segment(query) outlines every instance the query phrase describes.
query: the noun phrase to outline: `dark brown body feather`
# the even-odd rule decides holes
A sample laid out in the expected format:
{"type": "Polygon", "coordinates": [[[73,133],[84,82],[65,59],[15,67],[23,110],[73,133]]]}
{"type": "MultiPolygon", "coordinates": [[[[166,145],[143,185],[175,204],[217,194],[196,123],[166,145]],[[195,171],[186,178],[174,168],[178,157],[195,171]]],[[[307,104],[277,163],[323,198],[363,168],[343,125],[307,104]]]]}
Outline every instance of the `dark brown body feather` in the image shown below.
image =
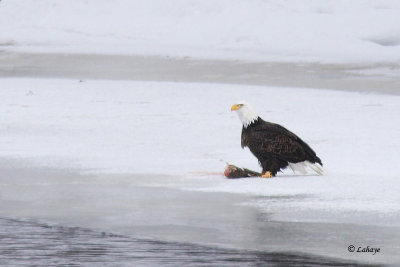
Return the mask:
{"type": "Polygon", "coordinates": [[[258,119],[247,127],[242,129],[241,144],[242,148],[247,146],[250,150],[257,158],[264,172],[269,171],[275,176],[278,171],[288,166],[288,163],[296,163],[305,161],[322,164],[321,160],[317,157],[315,152],[306,143],[293,133],[278,124],[267,122],[258,117],[258,119]]]}

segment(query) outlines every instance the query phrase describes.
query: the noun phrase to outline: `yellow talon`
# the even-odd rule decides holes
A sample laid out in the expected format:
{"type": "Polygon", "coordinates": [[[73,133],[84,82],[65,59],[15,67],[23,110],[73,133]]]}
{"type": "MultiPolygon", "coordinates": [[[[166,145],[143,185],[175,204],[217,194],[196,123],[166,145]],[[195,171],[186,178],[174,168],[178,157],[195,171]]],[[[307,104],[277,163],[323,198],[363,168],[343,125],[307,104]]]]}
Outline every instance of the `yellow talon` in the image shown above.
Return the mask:
{"type": "Polygon", "coordinates": [[[268,172],[263,173],[261,177],[264,178],[272,178],[273,176],[270,171],[266,171],[268,172]]]}

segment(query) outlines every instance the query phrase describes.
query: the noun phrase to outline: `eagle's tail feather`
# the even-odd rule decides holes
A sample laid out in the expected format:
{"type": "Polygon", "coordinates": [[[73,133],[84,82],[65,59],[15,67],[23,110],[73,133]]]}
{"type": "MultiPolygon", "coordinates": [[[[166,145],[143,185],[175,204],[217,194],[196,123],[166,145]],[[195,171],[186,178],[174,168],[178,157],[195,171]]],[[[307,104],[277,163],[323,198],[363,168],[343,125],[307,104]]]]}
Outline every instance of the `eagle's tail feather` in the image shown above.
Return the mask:
{"type": "Polygon", "coordinates": [[[323,170],[322,166],[318,163],[312,163],[308,161],[306,161],[308,167],[309,167],[313,170],[319,175],[323,175],[323,170]]]}
{"type": "Polygon", "coordinates": [[[311,169],[319,175],[323,175],[323,170],[322,166],[318,163],[312,163],[308,161],[304,161],[304,162],[293,163],[289,163],[289,167],[291,168],[293,172],[298,172],[302,174],[307,174],[307,168],[309,168],[311,169]]]}

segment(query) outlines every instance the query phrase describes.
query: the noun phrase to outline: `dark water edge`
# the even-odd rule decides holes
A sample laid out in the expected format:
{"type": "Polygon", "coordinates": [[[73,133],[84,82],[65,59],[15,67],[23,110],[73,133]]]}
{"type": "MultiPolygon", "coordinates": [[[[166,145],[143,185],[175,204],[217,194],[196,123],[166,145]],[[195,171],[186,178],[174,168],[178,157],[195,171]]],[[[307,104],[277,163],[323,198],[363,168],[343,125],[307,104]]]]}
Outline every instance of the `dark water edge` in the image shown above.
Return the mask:
{"type": "Polygon", "coordinates": [[[139,239],[77,227],[54,226],[47,224],[33,221],[7,218],[0,218],[0,265],[5,266],[25,265],[44,266],[66,265],[71,266],[88,266],[92,265],[101,266],[177,266],[177,264],[184,266],[368,266],[339,260],[288,253],[274,253],[227,249],[216,248],[190,244],[139,239]]]}
{"type": "Polygon", "coordinates": [[[398,73],[400,69],[400,64],[387,62],[375,63],[348,63],[326,64],[315,62],[255,62],[235,60],[229,60],[178,58],[157,56],[133,55],[78,54],[48,53],[29,53],[6,51],[0,50],[0,77],[68,78],[81,80],[90,79],[158,81],[170,81],[253,85],[304,88],[328,89],[361,92],[366,93],[370,92],[400,95],[398,73]]]}

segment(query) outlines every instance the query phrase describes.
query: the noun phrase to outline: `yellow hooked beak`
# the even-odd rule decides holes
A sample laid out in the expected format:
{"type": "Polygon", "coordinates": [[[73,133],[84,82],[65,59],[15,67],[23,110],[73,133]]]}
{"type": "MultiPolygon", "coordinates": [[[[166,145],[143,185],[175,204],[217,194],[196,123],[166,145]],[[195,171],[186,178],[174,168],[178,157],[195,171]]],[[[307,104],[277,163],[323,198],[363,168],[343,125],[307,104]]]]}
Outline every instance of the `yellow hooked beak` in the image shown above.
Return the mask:
{"type": "Polygon", "coordinates": [[[238,110],[240,107],[236,104],[234,104],[233,106],[232,104],[231,111],[238,110]]]}

